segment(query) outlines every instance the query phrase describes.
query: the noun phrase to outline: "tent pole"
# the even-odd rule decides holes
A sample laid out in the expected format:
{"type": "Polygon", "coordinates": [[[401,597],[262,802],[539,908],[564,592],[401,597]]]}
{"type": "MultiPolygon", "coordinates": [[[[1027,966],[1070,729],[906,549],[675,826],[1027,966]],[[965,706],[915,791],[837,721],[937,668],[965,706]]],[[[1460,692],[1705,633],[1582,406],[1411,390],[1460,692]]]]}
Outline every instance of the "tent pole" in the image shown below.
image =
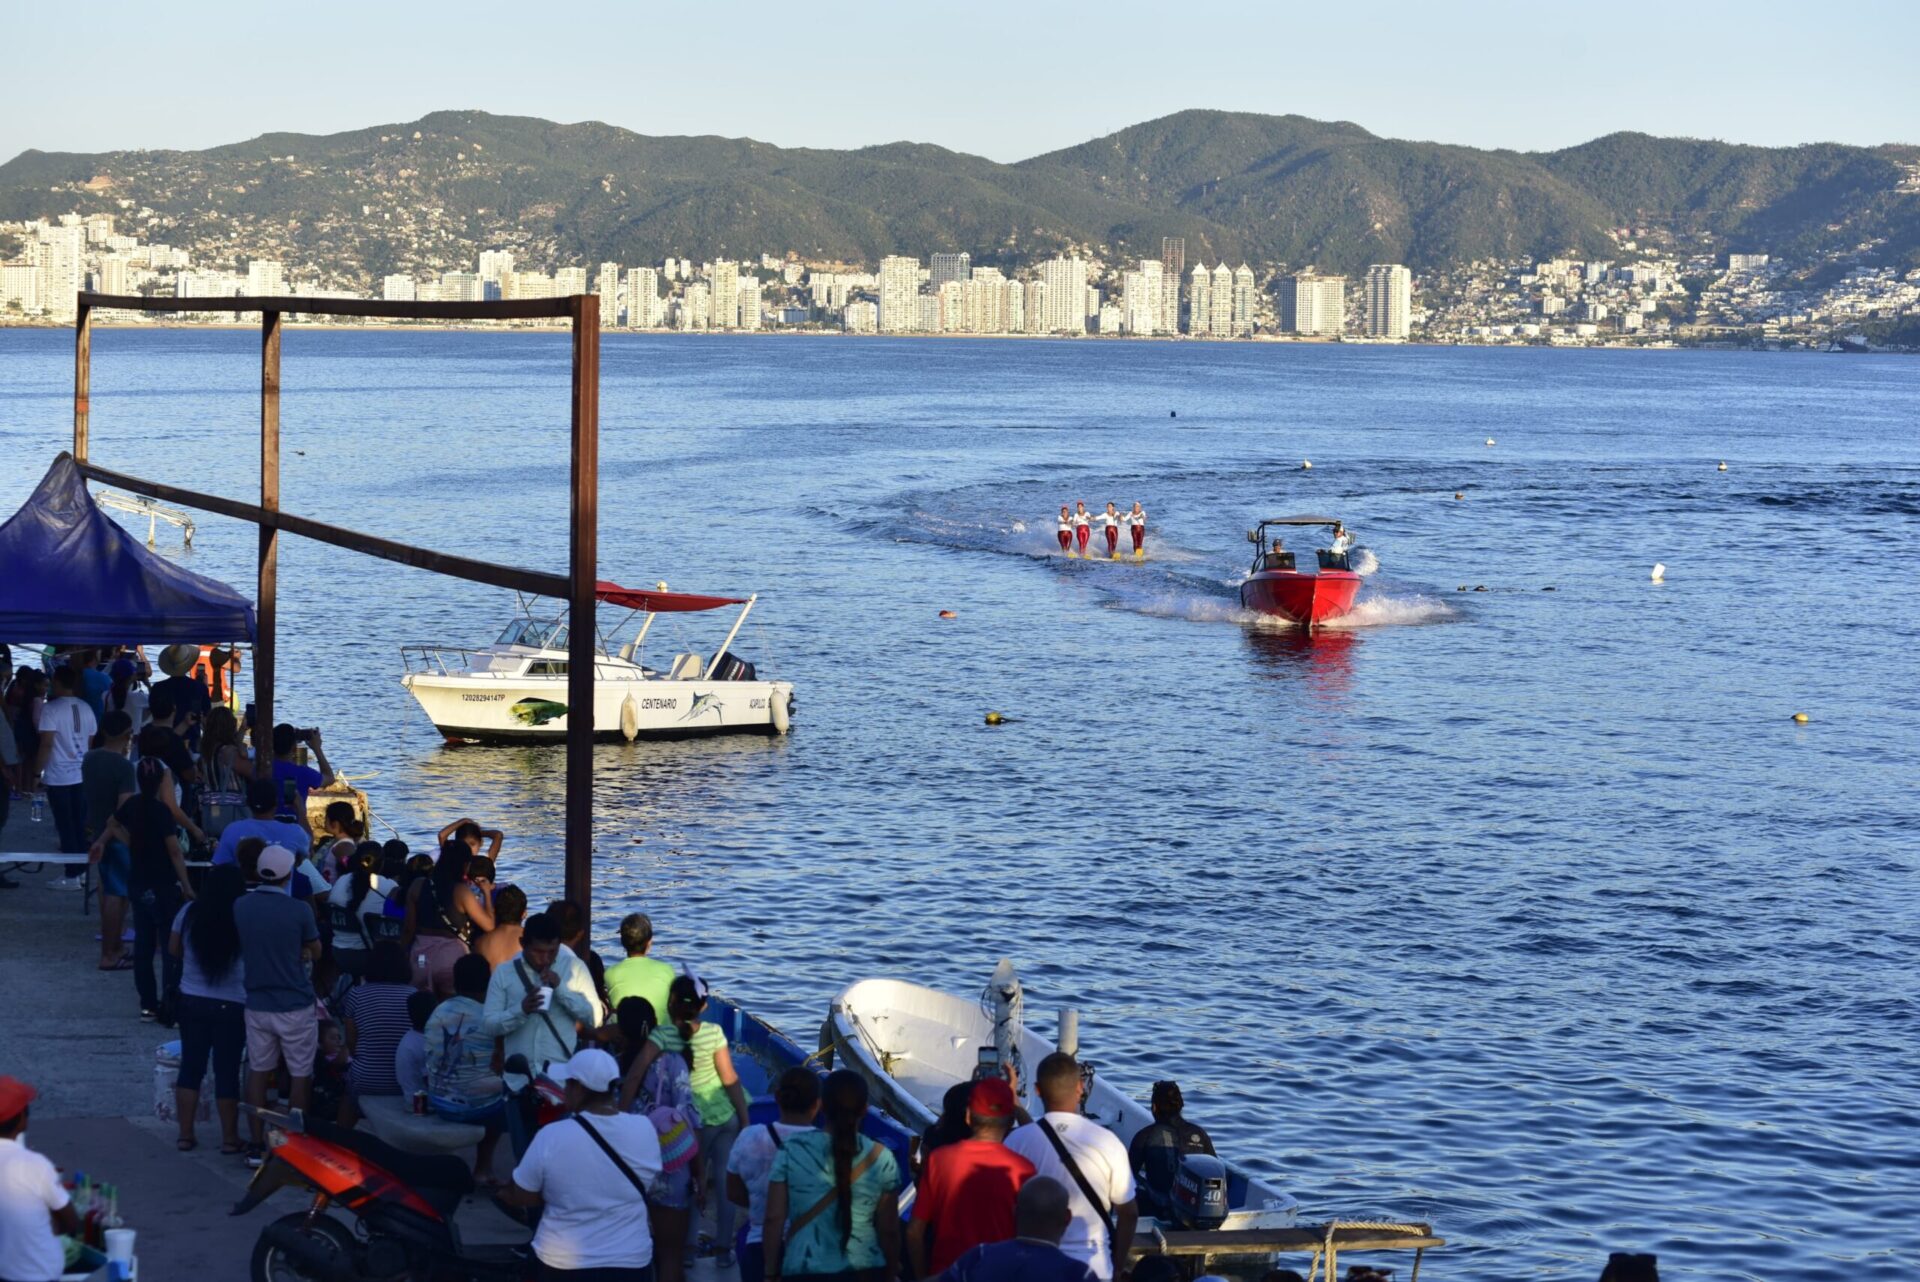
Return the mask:
{"type": "Polygon", "coordinates": [[[77,462],[86,463],[88,458],[90,415],[91,307],[81,301],[76,312],[75,383],[74,390],[73,455],[77,462]]]}
{"type": "Polygon", "coordinates": [[[593,820],[593,764],[597,583],[597,470],[599,323],[597,295],[587,294],[572,297],[572,384],[570,554],[570,624],[565,811],[565,894],[591,923],[593,820]]]}
{"type": "MultiPolygon", "coordinates": [[[[254,713],[253,738],[256,772],[260,778],[272,778],[277,574],[277,526],[262,523],[258,531],[258,594],[256,606],[257,631],[254,648],[254,713]]],[[[278,513],[280,493],[280,413],[282,313],[270,310],[262,312],[261,419],[261,507],[268,512],[278,513]]]]}

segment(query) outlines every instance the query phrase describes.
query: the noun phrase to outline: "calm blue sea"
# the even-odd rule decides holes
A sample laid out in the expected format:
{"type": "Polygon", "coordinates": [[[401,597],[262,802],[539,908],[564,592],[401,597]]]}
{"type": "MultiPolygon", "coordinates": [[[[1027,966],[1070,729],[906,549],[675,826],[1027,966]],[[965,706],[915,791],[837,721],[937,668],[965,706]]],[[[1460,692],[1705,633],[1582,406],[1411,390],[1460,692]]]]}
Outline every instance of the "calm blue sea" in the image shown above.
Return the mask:
{"type": "MultiPolygon", "coordinates": [[[[600,749],[598,934],[632,906],[652,913],[664,948],[808,1043],[839,987],[878,974],[973,992],[1002,954],[1023,966],[1035,1010],[1078,1005],[1089,1055],[1135,1090],[1172,1075],[1223,1147],[1298,1193],[1311,1215],[1430,1217],[1451,1241],[1431,1276],[1593,1279],[1608,1249],[1656,1250],[1670,1279],[1905,1279],[1920,1188],[1920,839],[1920,361],[1760,354],[609,335],[603,357],[602,577],[764,597],[737,651],[799,687],[792,737],[600,749]],[[1377,562],[1354,627],[1309,639],[1256,626],[1234,604],[1251,521],[1300,509],[1343,516],[1377,562]],[[1147,506],[1153,559],[1141,566],[1069,563],[1053,554],[1051,513],[1071,499],[1147,506]]],[[[290,331],[286,340],[285,507],[407,540],[555,569],[564,564],[567,347],[563,336],[290,331]]],[[[413,841],[467,813],[510,832],[504,874],[545,894],[559,885],[560,756],[548,749],[445,749],[395,678],[402,643],[490,641],[511,597],[291,539],[282,548],[283,711],[326,728],[332,753],[413,841]]],[[[240,497],[255,494],[257,338],[248,333],[103,331],[95,340],[94,459],[240,497]]],[[[0,510],[11,511],[70,437],[71,335],[0,330],[0,510]]],[[[208,517],[187,563],[244,587],[251,577],[252,531],[208,517]]],[[[713,620],[659,621],[648,653],[717,643],[713,620]]]]}

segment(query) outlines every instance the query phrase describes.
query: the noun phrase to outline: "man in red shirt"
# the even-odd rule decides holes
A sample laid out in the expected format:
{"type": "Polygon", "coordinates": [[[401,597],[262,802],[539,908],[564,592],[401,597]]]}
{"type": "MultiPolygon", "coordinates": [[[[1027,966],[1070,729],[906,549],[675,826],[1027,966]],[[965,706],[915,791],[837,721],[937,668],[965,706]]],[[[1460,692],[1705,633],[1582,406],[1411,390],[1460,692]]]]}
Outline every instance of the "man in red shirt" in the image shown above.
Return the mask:
{"type": "Polygon", "coordinates": [[[1033,1164],[1003,1145],[1015,1121],[1015,1100],[1005,1079],[991,1078],[974,1083],[968,1100],[967,1117],[971,1137],[939,1148],[930,1155],[918,1187],[906,1244],[918,1277],[936,1276],[972,1247],[1009,1240],[1015,1233],[1015,1200],[1021,1186],[1036,1173],[1033,1164]]]}

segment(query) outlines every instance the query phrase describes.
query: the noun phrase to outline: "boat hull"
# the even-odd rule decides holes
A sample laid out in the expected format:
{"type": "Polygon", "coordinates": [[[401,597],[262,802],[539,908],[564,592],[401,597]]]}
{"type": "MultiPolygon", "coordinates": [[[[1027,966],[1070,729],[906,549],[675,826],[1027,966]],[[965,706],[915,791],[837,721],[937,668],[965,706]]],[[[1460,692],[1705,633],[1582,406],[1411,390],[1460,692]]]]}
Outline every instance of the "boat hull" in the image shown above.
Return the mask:
{"type": "MultiPolygon", "coordinates": [[[[823,1036],[839,1063],[867,1077],[875,1101],[917,1134],[935,1121],[946,1089],[971,1077],[982,1047],[994,1046],[992,1021],[976,999],[962,998],[920,985],[895,980],[869,979],[855,984],[835,998],[823,1036]]],[[[1225,1229],[1284,1228],[1294,1225],[1299,1205],[1290,1195],[1250,1176],[1244,1169],[1229,1163],[1229,1217],[1225,1229]]],[[[1154,1120],[1148,1109],[1097,1074],[1084,1111],[1125,1142],[1154,1120]]],[[[1054,1047],[1029,1027],[1023,1030],[1021,1048],[1030,1072],[1054,1047]]],[[[1024,1083],[1022,1103],[1036,1117],[1041,1110],[1024,1083]]]]}
{"type": "Polygon", "coordinates": [[[1240,595],[1243,607],[1262,614],[1282,618],[1301,626],[1311,628],[1337,619],[1351,612],[1362,581],[1360,576],[1348,570],[1323,570],[1315,574],[1284,570],[1257,571],[1241,584],[1240,595]]]}
{"type": "MultiPolygon", "coordinates": [[[[671,739],[730,733],[780,734],[792,710],[793,684],[779,681],[684,681],[637,677],[627,680],[597,680],[594,707],[595,738],[615,740],[626,738],[671,739]]],[[[564,742],[568,730],[566,679],[411,673],[401,678],[443,737],[452,742],[564,742]]]]}

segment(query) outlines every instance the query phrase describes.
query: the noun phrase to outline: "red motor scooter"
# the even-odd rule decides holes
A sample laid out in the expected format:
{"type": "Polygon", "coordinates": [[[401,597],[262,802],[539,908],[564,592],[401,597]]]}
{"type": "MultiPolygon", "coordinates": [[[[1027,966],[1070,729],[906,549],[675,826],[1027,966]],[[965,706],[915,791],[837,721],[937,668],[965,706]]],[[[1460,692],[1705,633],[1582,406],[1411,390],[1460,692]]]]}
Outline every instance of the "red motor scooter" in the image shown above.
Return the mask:
{"type": "Polygon", "coordinates": [[[438,1282],[472,1278],[489,1282],[527,1282],[537,1276],[539,1267],[528,1245],[463,1247],[452,1218],[462,1198],[476,1187],[464,1160],[448,1155],[416,1155],[400,1150],[365,1132],[349,1130],[297,1113],[257,1112],[271,1132],[269,1154],[231,1214],[246,1214],[280,1188],[297,1187],[312,1192],[308,1208],[268,1223],[256,1242],[250,1265],[251,1282],[438,1282]],[[326,1212],[331,1205],[351,1213],[356,1222],[351,1228],[326,1212]]]}

